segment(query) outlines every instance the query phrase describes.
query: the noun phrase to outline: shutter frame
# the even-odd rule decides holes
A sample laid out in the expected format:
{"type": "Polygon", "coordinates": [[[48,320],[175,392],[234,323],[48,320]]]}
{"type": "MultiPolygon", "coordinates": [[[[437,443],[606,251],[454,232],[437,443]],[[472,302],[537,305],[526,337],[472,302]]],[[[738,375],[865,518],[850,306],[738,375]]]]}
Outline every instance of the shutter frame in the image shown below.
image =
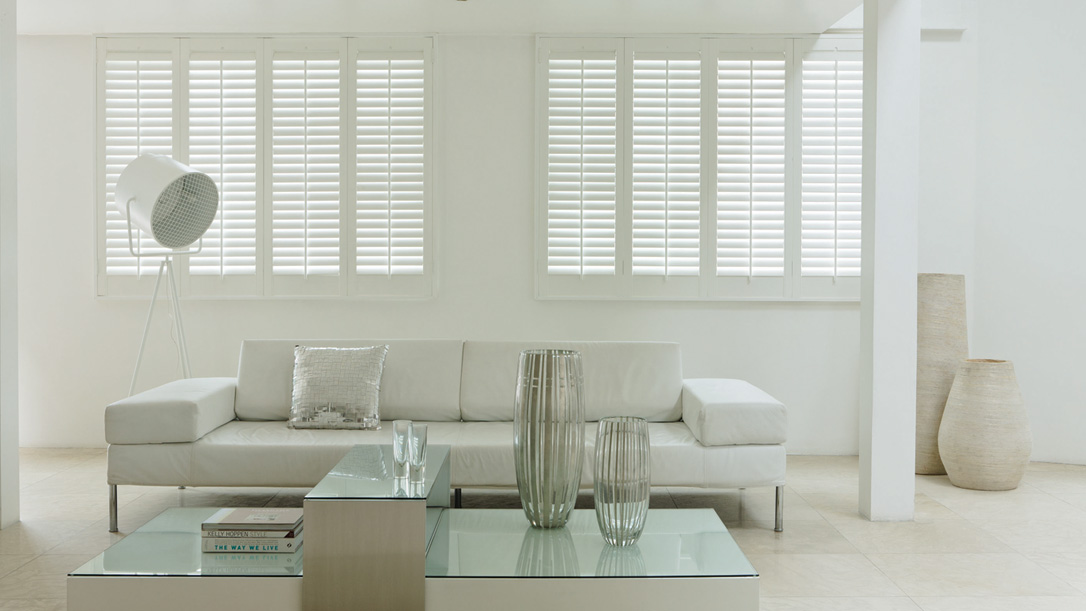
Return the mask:
{"type": "Polygon", "coordinates": [[[263,101],[264,80],[262,41],[253,39],[201,39],[184,40],[182,51],[183,75],[186,79],[185,95],[186,129],[181,145],[187,164],[212,176],[220,190],[220,209],[204,240],[204,252],[183,258],[189,295],[258,296],[263,295],[264,267],[261,262],[266,252],[263,241],[264,187],[262,179],[264,158],[263,101]],[[220,236],[229,243],[229,255],[223,257],[217,243],[220,236]],[[215,114],[223,118],[221,134],[214,126],[215,114]],[[221,78],[222,89],[203,79],[221,78]],[[212,271],[216,265],[221,266],[221,272],[212,271]],[[248,95],[251,80],[252,94],[248,95]]]}
{"type": "Polygon", "coordinates": [[[858,300],[860,293],[860,247],[859,240],[862,205],[862,42],[856,39],[825,38],[809,41],[797,50],[797,72],[800,81],[798,106],[800,141],[798,182],[800,191],[797,200],[800,209],[799,238],[799,252],[796,258],[795,289],[796,298],[806,300],[858,300]],[[821,151],[815,151],[831,158],[837,165],[838,170],[823,168],[822,160],[812,155],[812,148],[820,145],[818,132],[812,131],[810,85],[822,75],[808,75],[806,70],[829,67],[813,65],[809,62],[846,62],[845,69],[860,80],[856,82],[838,83],[838,75],[834,74],[833,95],[825,99],[838,109],[844,99],[853,105],[831,120],[822,120],[824,134],[832,133],[837,141],[821,151]],[[834,234],[827,242],[836,253],[841,246],[839,232],[854,226],[851,243],[854,256],[843,259],[838,254],[821,260],[835,267],[843,261],[850,269],[848,275],[810,274],[812,234],[821,229],[810,222],[812,214],[834,214],[834,219],[824,226],[834,234]],[[819,179],[832,183],[835,194],[819,195],[812,187],[819,179]],[[843,133],[854,142],[842,143],[840,137],[843,133]],[[819,200],[826,212],[817,213],[819,200]],[[841,157],[848,157],[845,167],[841,167],[841,157]],[[838,220],[841,213],[848,218],[838,220]]]}
{"type": "Polygon", "coordinates": [[[265,133],[269,136],[265,163],[268,251],[265,261],[265,293],[270,295],[327,296],[344,295],[346,286],[343,253],[346,201],[344,195],[344,126],[346,39],[267,40],[265,49],[268,84],[265,90],[265,133]],[[302,183],[290,182],[295,174],[302,183]]]}
{"type": "Polygon", "coordinates": [[[622,203],[626,187],[624,177],[625,170],[623,145],[626,139],[620,119],[626,93],[622,84],[625,59],[622,40],[611,38],[560,38],[538,37],[536,56],[536,194],[536,294],[538,298],[593,298],[622,299],[627,297],[628,288],[623,282],[621,271],[628,263],[623,253],[624,246],[628,249],[628,239],[623,234],[623,218],[622,203]],[[614,92],[614,157],[613,161],[615,206],[613,210],[614,254],[613,273],[567,274],[549,274],[550,257],[549,206],[550,199],[549,137],[550,90],[549,69],[551,59],[563,60],[585,57],[595,60],[613,60],[615,73],[614,92]]]}
{"type": "Polygon", "coordinates": [[[790,205],[793,198],[792,180],[794,141],[792,130],[794,58],[792,39],[743,39],[729,38],[713,40],[711,55],[713,130],[711,174],[712,186],[709,206],[711,258],[706,276],[709,298],[733,300],[779,300],[787,298],[791,279],[790,205]],[[774,251],[771,256],[780,259],[780,270],[753,275],[721,273],[720,264],[738,262],[733,251],[727,250],[748,245],[727,240],[730,231],[745,230],[754,241],[749,246],[768,244],[774,251]],[[721,85],[734,86],[732,70],[752,70],[756,68],[773,70],[772,80],[782,79],[783,83],[752,83],[753,71],[746,76],[755,89],[750,91],[722,90],[721,85]],[[775,181],[767,170],[755,174],[753,166],[749,167],[746,179],[732,175],[740,166],[751,163],[750,153],[774,154],[773,162],[781,166],[784,175],[775,181]],[[775,196],[758,203],[759,211],[749,215],[755,208],[749,200],[744,211],[728,202],[738,199],[744,185],[748,196],[758,184],[766,184],[775,196]],[[768,99],[781,108],[755,124],[754,100],[768,99]],[[778,214],[783,218],[778,226],[769,226],[769,235],[760,240],[754,234],[753,220],[770,220],[778,214]],[[779,150],[758,149],[753,137],[771,136],[774,130],[783,131],[773,146],[779,150]],[[750,119],[747,143],[740,142],[741,120],[745,113],[750,119]],[[748,65],[737,65],[720,62],[740,62],[748,65]]]}
{"type": "MultiPolygon", "coordinates": [[[[139,154],[150,153],[176,156],[175,148],[178,113],[176,94],[178,87],[178,42],[172,39],[146,38],[106,39],[97,39],[97,174],[98,223],[97,292],[99,296],[148,295],[153,287],[161,259],[154,256],[137,260],[129,254],[127,225],[113,201],[113,189],[120,171],[139,154]],[[134,89],[130,80],[133,68],[139,72],[138,80],[143,82],[134,89]],[[153,134],[140,133],[147,125],[153,134]],[[162,94],[169,90],[168,105],[162,94]],[[146,91],[149,95],[139,98],[139,91],[146,91]],[[128,101],[133,100],[136,105],[134,111],[128,101]],[[132,125],[138,126],[132,135],[132,125]]],[[[155,253],[167,252],[137,228],[132,227],[138,252],[155,253]]]]}
{"type": "MultiPolygon", "coordinates": [[[[433,182],[433,111],[434,105],[433,38],[402,38],[374,37],[351,39],[348,46],[349,133],[348,138],[349,160],[350,240],[347,245],[348,292],[352,295],[382,298],[428,298],[434,295],[433,182]],[[421,93],[420,97],[400,96],[397,100],[411,99],[413,104],[422,103],[421,111],[408,114],[414,130],[421,130],[421,134],[411,139],[412,143],[408,148],[412,163],[421,165],[419,183],[410,189],[401,189],[395,194],[394,199],[410,195],[410,206],[400,208],[390,207],[394,215],[389,221],[390,240],[388,255],[393,266],[405,264],[397,262],[409,260],[410,270],[395,270],[390,274],[361,273],[359,269],[359,260],[362,246],[359,240],[360,220],[359,214],[366,206],[359,199],[363,182],[359,173],[359,144],[360,126],[358,116],[360,104],[359,62],[383,59],[399,62],[407,60],[414,62],[411,70],[421,70],[421,93]],[[392,229],[397,223],[396,218],[407,215],[408,222],[401,232],[406,242],[402,247],[393,240],[392,229]],[[394,251],[410,250],[406,259],[394,251]]],[[[392,170],[393,159],[400,154],[392,145],[390,136],[389,149],[393,158],[387,162],[392,170]]]]}

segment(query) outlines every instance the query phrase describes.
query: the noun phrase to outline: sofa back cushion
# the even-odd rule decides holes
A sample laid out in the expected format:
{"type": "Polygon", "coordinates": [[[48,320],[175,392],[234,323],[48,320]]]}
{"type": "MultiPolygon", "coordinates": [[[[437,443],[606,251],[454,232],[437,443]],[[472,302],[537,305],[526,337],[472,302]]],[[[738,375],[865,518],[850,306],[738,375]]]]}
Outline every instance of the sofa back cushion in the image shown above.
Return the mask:
{"type": "Polygon", "coordinates": [[[462,351],[462,340],[243,340],[241,350],[235,408],[238,419],[243,420],[288,420],[290,412],[295,345],[321,347],[360,347],[378,345],[389,345],[381,382],[379,401],[380,418],[384,420],[407,419],[425,421],[455,421],[460,419],[459,403],[462,351]]]}
{"type": "Polygon", "coordinates": [[[463,368],[460,397],[462,418],[466,421],[508,421],[513,419],[519,357],[521,351],[528,349],[564,349],[580,351],[582,357],[586,420],[596,421],[603,417],[619,415],[638,416],[654,422],[679,421],[681,414],[682,375],[679,344],[648,342],[499,342],[467,341],[464,345],[463,368]]]}

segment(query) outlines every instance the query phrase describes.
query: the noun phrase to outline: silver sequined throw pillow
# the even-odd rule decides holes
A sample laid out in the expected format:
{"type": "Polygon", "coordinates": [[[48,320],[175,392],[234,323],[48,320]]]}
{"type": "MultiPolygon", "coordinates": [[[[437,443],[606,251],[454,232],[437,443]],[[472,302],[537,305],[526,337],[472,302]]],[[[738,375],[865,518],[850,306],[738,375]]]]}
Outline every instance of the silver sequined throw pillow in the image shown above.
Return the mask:
{"type": "Polygon", "coordinates": [[[289,427],[301,429],[378,429],[380,420],[378,402],[381,378],[388,345],[359,348],[337,348],[296,346],[291,410],[289,427]]]}

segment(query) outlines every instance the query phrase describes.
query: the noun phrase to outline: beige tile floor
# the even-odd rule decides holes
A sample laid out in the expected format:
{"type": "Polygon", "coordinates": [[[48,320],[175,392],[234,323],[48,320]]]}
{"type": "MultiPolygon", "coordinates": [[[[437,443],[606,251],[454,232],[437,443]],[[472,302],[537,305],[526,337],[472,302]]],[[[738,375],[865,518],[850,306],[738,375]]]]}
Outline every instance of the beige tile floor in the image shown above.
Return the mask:
{"type": "MultiPolygon", "coordinates": [[[[761,574],[762,609],[828,611],[1049,611],[1086,610],[1086,467],[1033,463],[1019,489],[1009,492],[985,493],[954,488],[945,477],[918,476],[915,523],[870,523],[857,516],[857,461],[855,457],[789,457],[785,533],[772,532],[772,490],[717,493],[663,488],[653,490],[653,507],[712,506],[761,574]]],[[[190,489],[121,487],[120,534],[108,534],[106,515],[105,456],[103,450],[24,449],[21,454],[22,522],[0,532],[0,610],[64,610],[65,574],[165,509],[172,506],[299,505],[305,490],[251,489],[190,489]]],[[[518,507],[516,495],[465,492],[465,506],[518,507]]],[[[585,495],[580,502],[589,507],[592,499],[585,495]]]]}

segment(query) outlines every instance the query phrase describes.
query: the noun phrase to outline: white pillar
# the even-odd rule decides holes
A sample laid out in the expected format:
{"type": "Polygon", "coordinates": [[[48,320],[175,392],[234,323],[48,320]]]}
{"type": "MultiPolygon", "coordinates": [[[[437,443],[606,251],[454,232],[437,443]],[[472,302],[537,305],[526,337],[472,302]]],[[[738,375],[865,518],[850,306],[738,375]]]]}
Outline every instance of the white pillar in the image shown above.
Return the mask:
{"type": "Polygon", "coordinates": [[[19,521],[18,420],[17,270],[16,124],[16,0],[0,0],[0,529],[19,521]]]}
{"type": "Polygon", "coordinates": [[[860,514],[874,521],[906,521],[914,518],[915,389],[916,369],[916,285],[918,246],[920,0],[864,0],[864,127],[862,289],[861,315],[860,464],[860,514]]]}

